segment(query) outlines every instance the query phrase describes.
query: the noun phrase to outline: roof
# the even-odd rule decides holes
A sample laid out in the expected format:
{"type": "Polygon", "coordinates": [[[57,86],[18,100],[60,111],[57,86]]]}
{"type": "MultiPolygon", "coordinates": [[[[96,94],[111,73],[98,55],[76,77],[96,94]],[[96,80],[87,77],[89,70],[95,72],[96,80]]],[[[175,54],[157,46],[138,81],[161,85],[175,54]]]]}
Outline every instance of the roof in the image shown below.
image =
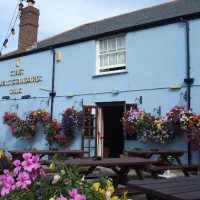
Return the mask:
{"type": "Polygon", "coordinates": [[[82,25],[75,28],[54,36],[38,42],[37,46],[37,50],[42,49],[47,49],[47,47],[54,47],[63,46],[68,44],[75,43],[85,40],[89,40],[93,38],[96,38],[111,34],[115,34],[117,33],[145,28],[150,26],[154,26],[162,24],[171,23],[175,21],[180,21],[181,17],[185,19],[188,19],[200,17],[200,0],[176,0],[171,2],[140,10],[120,15],[95,22],[82,25]]]}
{"type": "Polygon", "coordinates": [[[200,14],[200,0],[178,0],[145,9],[140,10],[121,15],[114,17],[109,18],[92,23],[86,24],[73,29],[62,33],[53,37],[42,41],[38,43],[38,48],[40,48],[61,43],[75,41],[85,38],[93,37],[116,32],[121,31],[132,28],[136,28],[157,22],[162,21],[162,22],[173,18],[177,18],[181,16],[185,16],[192,15],[196,13],[200,14]]]}

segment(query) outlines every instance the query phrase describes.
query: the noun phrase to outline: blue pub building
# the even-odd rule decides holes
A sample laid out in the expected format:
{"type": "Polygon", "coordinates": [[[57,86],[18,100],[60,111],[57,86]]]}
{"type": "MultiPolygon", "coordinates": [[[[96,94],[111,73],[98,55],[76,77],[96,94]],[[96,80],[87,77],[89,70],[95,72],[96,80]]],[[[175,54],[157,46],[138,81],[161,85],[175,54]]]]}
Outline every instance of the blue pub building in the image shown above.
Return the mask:
{"type": "MultiPolygon", "coordinates": [[[[20,22],[19,45],[17,50],[1,56],[0,61],[0,109],[0,117],[6,112],[15,112],[20,118],[24,119],[27,112],[39,109],[47,109],[53,119],[61,120],[62,112],[68,108],[73,108],[79,111],[90,111],[92,116],[89,133],[84,132],[84,127],[80,128],[73,139],[67,147],[71,149],[85,149],[90,153],[86,156],[92,156],[108,148],[110,157],[115,157],[121,154],[124,149],[137,147],[144,149],[158,148],[187,150],[188,154],[182,156],[183,162],[198,163],[199,153],[192,151],[190,146],[183,137],[176,138],[171,142],[166,144],[148,143],[141,143],[135,138],[128,138],[126,133],[123,129],[121,121],[124,112],[133,105],[155,116],[164,116],[166,112],[176,105],[182,105],[192,109],[195,113],[200,114],[200,72],[199,68],[200,62],[200,0],[178,0],[167,3],[90,23],[72,29],[41,41],[37,41],[37,36],[39,24],[39,10],[30,2],[28,6],[21,10],[20,22]],[[97,144],[101,133],[101,144],[97,144]]],[[[13,137],[10,130],[9,126],[3,123],[3,118],[0,118],[0,140],[9,150],[27,148],[48,149],[43,131],[39,125],[36,129],[36,135],[31,141],[13,137]]]]}

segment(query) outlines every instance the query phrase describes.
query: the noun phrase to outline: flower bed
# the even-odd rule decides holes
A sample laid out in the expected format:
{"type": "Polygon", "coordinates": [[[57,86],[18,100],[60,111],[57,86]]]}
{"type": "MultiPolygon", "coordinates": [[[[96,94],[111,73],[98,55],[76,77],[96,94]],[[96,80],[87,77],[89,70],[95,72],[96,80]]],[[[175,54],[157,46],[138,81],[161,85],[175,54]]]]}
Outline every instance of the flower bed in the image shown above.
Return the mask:
{"type": "Polygon", "coordinates": [[[0,176],[0,182],[1,200],[11,200],[15,199],[26,200],[64,200],[102,200],[127,200],[127,194],[125,191],[123,196],[120,198],[116,196],[113,196],[114,188],[112,183],[112,179],[103,176],[99,179],[95,180],[92,182],[87,182],[84,178],[80,173],[81,169],[76,166],[66,165],[61,166],[58,170],[59,172],[55,174],[53,180],[45,178],[45,174],[43,169],[41,165],[39,156],[28,153],[23,153],[23,161],[17,160],[13,161],[14,168],[12,172],[6,169],[4,170],[4,174],[0,176]]]}

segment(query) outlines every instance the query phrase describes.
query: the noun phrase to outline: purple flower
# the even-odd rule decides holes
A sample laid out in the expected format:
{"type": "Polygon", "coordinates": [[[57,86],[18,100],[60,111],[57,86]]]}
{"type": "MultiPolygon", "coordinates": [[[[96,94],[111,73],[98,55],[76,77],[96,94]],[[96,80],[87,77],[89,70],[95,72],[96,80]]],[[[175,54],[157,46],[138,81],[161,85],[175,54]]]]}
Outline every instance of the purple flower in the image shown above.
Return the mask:
{"type": "Polygon", "coordinates": [[[21,164],[20,160],[16,160],[12,163],[16,166],[14,169],[14,171],[17,175],[21,169],[21,164]]]}
{"type": "Polygon", "coordinates": [[[40,160],[40,157],[37,155],[33,155],[32,158],[32,162],[35,170],[41,167],[40,162],[39,164],[40,160]]]}
{"type": "Polygon", "coordinates": [[[15,185],[14,180],[12,176],[5,176],[3,180],[3,186],[1,191],[1,195],[3,196],[10,193],[10,191],[15,189],[15,185]]]}
{"type": "Polygon", "coordinates": [[[60,197],[55,200],[66,200],[68,199],[64,197],[60,197]]]}
{"type": "Polygon", "coordinates": [[[30,160],[26,160],[22,162],[22,166],[25,167],[23,168],[29,172],[31,172],[32,171],[34,167],[34,162],[33,164],[32,159],[28,159],[30,160]]]}
{"type": "Polygon", "coordinates": [[[23,189],[27,187],[27,185],[30,185],[31,183],[31,181],[29,179],[29,174],[25,172],[23,172],[19,174],[17,178],[18,182],[17,180],[16,186],[19,187],[21,187],[23,189]]]}
{"type": "Polygon", "coordinates": [[[77,189],[71,189],[73,190],[69,190],[68,192],[71,197],[75,198],[78,193],[77,189]]]}
{"type": "Polygon", "coordinates": [[[30,153],[25,153],[21,156],[25,159],[23,160],[29,160],[32,156],[32,154],[30,153]]]}
{"type": "Polygon", "coordinates": [[[73,190],[69,190],[68,192],[73,199],[74,200],[86,200],[86,196],[84,195],[82,195],[78,194],[78,190],[76,189],[71,189],[73,190]]]}

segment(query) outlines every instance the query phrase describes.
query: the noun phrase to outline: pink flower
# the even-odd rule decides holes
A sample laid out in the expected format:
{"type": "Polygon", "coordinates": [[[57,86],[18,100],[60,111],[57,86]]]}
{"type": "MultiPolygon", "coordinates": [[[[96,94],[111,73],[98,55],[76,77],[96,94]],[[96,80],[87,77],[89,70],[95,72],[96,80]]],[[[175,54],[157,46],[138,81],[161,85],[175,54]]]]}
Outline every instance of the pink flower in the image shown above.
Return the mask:
{"type": "Polygon", "coordinates": [[[67,198],[61,197],[60,197],[55,200],[67,200],[67,198]]]}
{"type": "Polygon", "coordinates": [[[37,179],[37,175],[36,171],[32,171],[29,175],[30,175],[31,180],[36,180],[37,179]]]}
{"type": "Polygon", "coordinates": [[[29,172],[31,172],[34,167],[34,165],[31,159],[30,159],[26,161],[24,161],[23,160],[22,165],[26,171],[27,170],[29,172]]]}
{"type": "Polygon", "coordinates": [[[77,189],[73,189],[68,192],[69,194],[73,199],[74,200],[86,200],[86,196],[84,195],[82,195],[78,194],[78,193],[77,189]]]}
{"type": "Polygon", "coordinates": [[[35,170],[41,167],[40,162],[39,164],[40,160],[40,157],[37,155],[33,155],[32,158],[32,162],[34,166],[34,168],[35,170]]]}
{"type": "Polygon", "coordinates": [[[20,160],[16,160],[12,163],[16,166],[14,169],[14,171],[17,175],[21,169],[21,164],[20,160]]]}
{"type": "Polygon", "coordinates": [[[1,195],[4,196],[5,194],[9,194],[10,190],[14,190],[15,189],[15,185],[14,180],[12,176],[5,176],[3,180],[3,186],[1,191],[1,195]]]}
{"type": "Polygon", "coordinates": [[[19,187],[21,187],[23,189],[27,187],[27,185],[30,185],[31,183],[31,181],[29,179],[29,174],[25,172],[23,172],[19,174],[17,178],[18,182],[17,180],[16,186],[19,187]]]}
{"type": "Polygon", "coordinates": [[[40,168],[39,171],[40,176],[45,176],[45,172],[43,168],[40,168]]]}
{"type": "Polygon", "coordinates": [[[4,172],[3,170],[4,175],[9,176],[10,175],[10,171],[5,169],[4,172]]]}
{"type": "Polygon", "coordinates": [[[86,196],[84,195],[77,194],[74,199],[75,200],[86,200],[86,196]]]}
{"type": "Polygon", "coordinates": [[[73,190],[69,190],[68,192],[71,197],[75,198],[78,193],[77,189],[71,189],[73,190]]]}
{"type": "Polygon", "coordinates": [[[21,156],[25,159],[23,160],[29,160],[32,156],[32,154],[30,153],[25,153],[21,156]]]}

